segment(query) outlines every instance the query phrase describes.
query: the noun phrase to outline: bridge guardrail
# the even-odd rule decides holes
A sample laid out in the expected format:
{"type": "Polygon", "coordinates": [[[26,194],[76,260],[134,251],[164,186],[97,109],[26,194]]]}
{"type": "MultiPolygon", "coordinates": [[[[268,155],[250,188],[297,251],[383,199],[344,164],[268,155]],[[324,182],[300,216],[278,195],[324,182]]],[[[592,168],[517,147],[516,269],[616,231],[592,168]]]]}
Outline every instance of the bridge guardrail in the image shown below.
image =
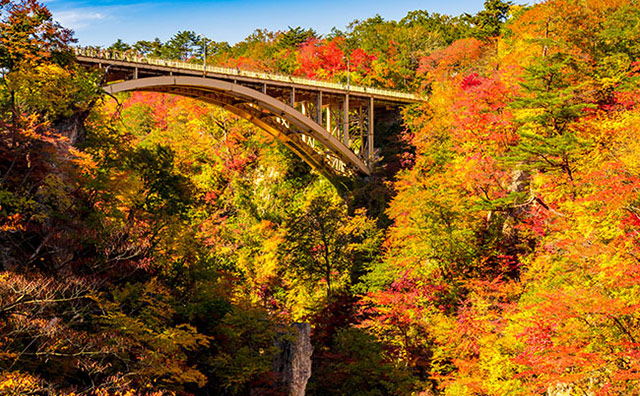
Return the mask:
{"type": "Polygon", "coordinates": [[[315,80],[292,76],[250,71],[207,65],[206,68],[201,64],[197,64],[180,61],[149,57],[137,54],[129,54],[117,51],[82,47],[73,47],[74,53],[78,56],[82,56],[99,59],[112,60],[116,60],[147,65],[161,66],[202,72],[206,71],[212,73],[253,78],[268,81],[278,81],[292,83],[314,87],[335,89],[349,92],[371,94],[385,96],[393,98],[405,99],[419,101],[424,100],[421,96],[411,93],[375,88],[358,86],[332,82],[315,80]]]}

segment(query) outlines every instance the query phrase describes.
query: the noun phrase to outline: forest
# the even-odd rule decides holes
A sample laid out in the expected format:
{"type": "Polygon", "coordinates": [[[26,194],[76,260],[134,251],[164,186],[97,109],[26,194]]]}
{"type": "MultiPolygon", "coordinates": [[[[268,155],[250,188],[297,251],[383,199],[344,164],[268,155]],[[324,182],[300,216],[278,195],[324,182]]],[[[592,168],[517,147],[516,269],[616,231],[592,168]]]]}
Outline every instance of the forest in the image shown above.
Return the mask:
{"type": "Polygon", "coordinates": [[[73,53],[74,33],[56,22],[47,8],[35,0],[0,0],[0,395],[112,396],[285,395],[272,368],[278,343],[294,322],[311,324],[312,373],[305,392],[310,396],[639,395],[640,381],[640,6],[635,0],[547,0],[527,6],[501,0],[487,0],[479,13],[448,16],[417,9],[396,22],[377,17],[357,21],[323,36],[302,26],[280,31],[257,30],[243,41],[232,45],[182,30],[167,41],[117,42],[107,49],[170,59],[290,75],[422,93],[429,101],[404,107],[400,123],[374,131],[382,152],[374,175],[342,192],[265,132],[219,108],[188,98],[140,91],[109,96],[101,88],[103,72],[78,66],[73,53]]]}

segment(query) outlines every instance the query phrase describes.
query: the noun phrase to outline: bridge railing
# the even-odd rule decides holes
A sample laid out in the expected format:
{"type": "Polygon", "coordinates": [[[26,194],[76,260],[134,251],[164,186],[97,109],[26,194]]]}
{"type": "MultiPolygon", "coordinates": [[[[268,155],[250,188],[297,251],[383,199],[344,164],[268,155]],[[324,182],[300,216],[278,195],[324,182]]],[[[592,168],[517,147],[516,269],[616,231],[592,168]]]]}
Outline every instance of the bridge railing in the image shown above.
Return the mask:
{"type": "Polygon", "coordinates": [[[299,84],[314,87],[341,90],[347,92],[359,93],[377,95],[414,101],[420,101],[425,100],[419,95],[410,93],[377,88],[365,87],[340,83],[316,80],[286,75],[251,71],[207,65],[186,62],[182,61],[170,60],[145,56],[134,53],[130,53],[111,50],[90,48],[86,47],[73,47],[74,51],[77,56],[82,56],[91,58],[122,61],[147,65],[161,66],[210,73],[245,77],[268,81],[275,81],[299,84]]]}

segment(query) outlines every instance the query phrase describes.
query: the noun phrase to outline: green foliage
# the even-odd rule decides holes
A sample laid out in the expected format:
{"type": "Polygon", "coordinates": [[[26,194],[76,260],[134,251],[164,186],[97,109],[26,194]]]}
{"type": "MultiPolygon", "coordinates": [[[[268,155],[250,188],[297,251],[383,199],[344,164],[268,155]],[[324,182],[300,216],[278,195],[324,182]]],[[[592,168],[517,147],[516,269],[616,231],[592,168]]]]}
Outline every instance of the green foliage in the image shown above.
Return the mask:
{"type": "Polygon", "coordinates": [[[189,205],[191,187],[187,178],[181,175],[175,170],[174,155],[169,148],[159,146],[153,146],[148,148],[142,147],[135,151],[131,157],[127,167],[138,172],[143,184],[141,194],[138,198],[137,205],[142,209],[149,213],[163,216],[184,214],[189,205]]]}
{"type": "Polygon", "coordinates": [[[603,45],[601,46],[605,57],[610,54],[621,53],[627,54],[630,59],[637,59],[640,55],[640,48],[638,45],[638,38],[640,34],[640,10],[631,5],[625,5],[614,12],[605,22],[602,30],[599,31],[597,37],[603,45]]]}
{"type": "Polygon", "coordinates": [[[513,102],[513,107],[520,110],[517,120],[521,125],[518,131],[520,135],[520,143],[513,153],[515,163],[520,163],[525,167],[543,170],[554,170],[562,172],[571,181],[575,170],[572,160],[579,154],[579,150],[586,144],[573,134],[572,123],[595,105],[585,103],[582,94],[585,85],[579,83],[581,66],[572,56],[559,52],[543,58],[528,67],[523,86],[525,92],[529,94],[513,102]]]}
{"type": "Polygon", "coordinates": [[[361,329],[353,328],[346,328],[335,334],[331,352],[320,358],[318,363],[313,366],[313,375],[307,391],[308,395],[322,395],[329,394],[363,396],[410,395],[414,386],[413,379],[404,367],[397,367],[391,362],[385,360],[382,345],[376,341],[372,335],[361,329]],[[327,378],[332,378],[328,382],[327,378]]]}
{"type": "Polygon", "coordinates": [[[243,305],[237,307],[224,319],[218,335],[217,353],[210,361],[206,362],[217,381],[216,389],[220,393],[235,395],[243,395],[250,391],[250,386],[268,379],[268,375],[271,370],[275,356],[278,351],[275,343],[276,327],[265,315],[264,311],[243,305]]]}
{"type": "Polygon", "coordinates": [[[513,4],[511,1],[495,0],[486,0],[484,4],[484,9],[473,16],[468,16],[468,20],[474,25],[474,29],[473,36],[482,39],[495,38],[499,36],[501,32],[502,26],[507,20],[509,16],[510,8],[513,4]]]}
{"type": "Polygon", "coordinates": [[[110,50],[113,50],[123,52],[128,50],[132,48],[130,45],[124,42],[120,39],[107,48],[110,50]]]}
{"type": "Polygon", "coordinates": [[[286,48],[295,50],[303,43],[311,39],[318,38],[318,34],[312,29],[305,29],[299,26],[294,28],[289,27],[289,30],[281,34],[277,42],[277,47],[284,49],[286,48]]]}
{"type": "Polygon", "coordinates": [[[324,189],[309,195],[298,210],[290,212],[284,222],[285,231],[283,251],[288,268],[296,274],[296,278],[313,286],[321,282],[325,283],[327,300],[335,289],[347,287],[357,282],[359,277],[365,270],[364,265],[372,260],[380,244],[380,237],[374,222],[361,211],[352,216],[347,216],[347,207],[337,196],[327,197],[331,192],[324,189]]]}
{"type": "Polygon", "coordinates": [[[152,41],[140,40],[133,44],[131,48],[139,54],[154,57],[161,57],[163,54],[163,44],[158,37],[152,41]]]}
{"type": "Polygon", "coordinates": [[[188,60],[195,52],[198,45],[198,38],[194,31],[178,31],[163,47],[163,56],[169,59],[188,60]]]}

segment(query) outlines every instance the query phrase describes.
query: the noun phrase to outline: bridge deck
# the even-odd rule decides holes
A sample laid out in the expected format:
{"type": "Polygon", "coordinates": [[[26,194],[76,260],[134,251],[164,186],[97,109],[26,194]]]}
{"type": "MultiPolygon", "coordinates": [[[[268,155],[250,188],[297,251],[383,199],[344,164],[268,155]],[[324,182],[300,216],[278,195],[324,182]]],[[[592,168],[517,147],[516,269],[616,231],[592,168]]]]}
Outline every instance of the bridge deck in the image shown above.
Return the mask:
{"type": "Polygon", "coordinates": [[[79,63],[88,67],[104,69],[104,89],[111,94],[132,91],[164,92],[194,98],[221,107],[234,114],[247,120],[262,129],[289,148],[311,166],[336,184],[341,177],[357,175],[371,175],[380,157],[374,143],[376,120],[397,119],[402,105],[426,101],[424,97],[411,93],[314,80],[298,77],[209,66],[202,64],[151,58],[134,54],[86,48],[74,48],[79,63]]]}
{"type": "Polygon", "coordinates": [[[425,98],[417,94],[398,91],[349,85],[345,84],[270,73],[247,71],[237,69],[220,67],[200,64],[180,61],[160,59],[137,55],[133,55],[107,50],[96,50],[88,48],[75,47],[74,50],[78,60],[82,63],[89,63],[98,64],[104,61],[115,66],[130,68],[140,68],[146,70],[154,70],[165,73],[172,73],[202,76],[204,73],[208,77],[254,83],[267,83],[271,85],[279,85],[304,90],[320,90],[325,93],[348,94],[355,97],[360,96],[397,104],[407,104],[425,101],[425,98]]]}

